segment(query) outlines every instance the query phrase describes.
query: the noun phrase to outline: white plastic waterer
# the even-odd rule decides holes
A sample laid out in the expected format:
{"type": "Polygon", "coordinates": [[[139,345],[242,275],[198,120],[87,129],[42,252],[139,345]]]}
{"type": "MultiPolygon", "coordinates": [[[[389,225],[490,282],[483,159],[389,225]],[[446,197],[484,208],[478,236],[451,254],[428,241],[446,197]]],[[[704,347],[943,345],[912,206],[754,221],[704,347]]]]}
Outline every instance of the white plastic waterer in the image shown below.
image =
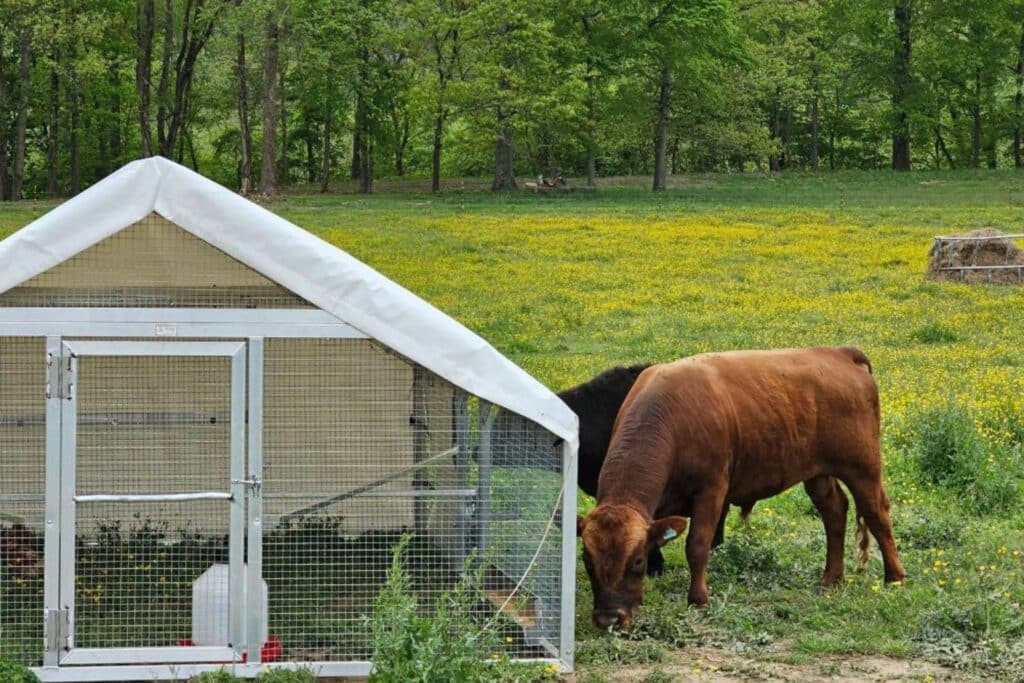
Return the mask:
{"type": "MultiPolygon", "coordinates": [[[[225,564],[214,564],[194,582],[192,592],[192,640],[195,646],[228,646],[230,642],[229,627],[229,615],[230,575],[229,566],[225,564]]],[[[247,610],[247,565],[244,565],[242,585],[235,590],[241,601],[242,622],[241,626],[242,640],[236,647],[247,643],[247,621],[245,617],[247,610]]],[[[268,594],[267,583],[263,581],[261,594],[262,608],[262,620],[256,642],[262,644],[267,642],[268,632],[268,594]]]]}

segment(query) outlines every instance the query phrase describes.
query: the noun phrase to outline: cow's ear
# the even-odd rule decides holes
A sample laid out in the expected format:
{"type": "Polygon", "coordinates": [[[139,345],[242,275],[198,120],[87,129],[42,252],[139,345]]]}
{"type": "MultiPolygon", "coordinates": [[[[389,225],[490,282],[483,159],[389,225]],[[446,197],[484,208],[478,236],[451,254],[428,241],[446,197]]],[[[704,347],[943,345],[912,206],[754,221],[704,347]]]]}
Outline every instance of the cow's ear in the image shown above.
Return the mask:
{"type": "Polygon", "coordinates": [[[653,546],[660,547],[682,535],[687,527],[687,522],[686,518],[679,516],[670,516],[653,521],[648,534],[648,543],[653,546]]]}
{"type": "Polygon", "coordinates": [[[576,522],[576,537],[582,537],[583,533],[584,523],[585,521],[583,517],[578,515],[576,522]]]}

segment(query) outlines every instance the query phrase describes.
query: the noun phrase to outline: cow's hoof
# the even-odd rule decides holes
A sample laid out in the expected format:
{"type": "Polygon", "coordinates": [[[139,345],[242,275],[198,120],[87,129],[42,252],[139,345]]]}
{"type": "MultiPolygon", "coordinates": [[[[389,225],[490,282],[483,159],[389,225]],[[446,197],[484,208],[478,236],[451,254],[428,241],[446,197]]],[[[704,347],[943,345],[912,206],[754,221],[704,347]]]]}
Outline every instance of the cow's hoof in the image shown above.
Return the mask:
{"type": "Polygon", "coordinates": [[[688,604],[697,608],[703,608],[709,605],[709,597],[706,592],[702,594],[692,594],[688,595],[688,604]]]}
{"type": "Polygon", "coordinates": [[[824,575],[821,579],[819,585],[823,592],[830,588],[831,588],[842,582],[842,574],[838,575],[824,575]]]}

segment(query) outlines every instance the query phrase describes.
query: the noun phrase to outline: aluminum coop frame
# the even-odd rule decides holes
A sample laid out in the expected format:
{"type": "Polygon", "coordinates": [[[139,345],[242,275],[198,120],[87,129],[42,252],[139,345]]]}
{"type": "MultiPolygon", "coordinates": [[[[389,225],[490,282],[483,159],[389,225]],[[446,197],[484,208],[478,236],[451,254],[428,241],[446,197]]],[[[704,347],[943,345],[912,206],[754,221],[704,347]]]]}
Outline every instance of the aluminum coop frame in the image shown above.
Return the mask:
{"type": "MultiPolygon", "coordinates": [[[[231,569],[233,586],[242,584],[242,543],[247,537],[249,564],[260,565],[263,496],[246,493],[259,478],[262,466],[263,341],[268,338],[367,339],[352,327],[314,311],[275,311],[179,309],[0,309],[0,337],[45,337],[51,371],[46,417],[47,477],[45,544],[48,556],[74,557],[74,508],[82,504],[117,503],[124,504],[214,499],[231,504],[231,569]],[[233,451],[230,491],[152,494],[76,494],[73,487],[74,409],[77,398],[73,372],[63,377],[53,377],[54,363],[72,369],[79,358],[97,356],[177,357],[222,356],[231,359],[233,383],[233,451]],[[194,341],[167,340],[169,329],[194,341]],[[247,401],[248,419],[238,419],[247,401]],[[246,459],[238,451],[247,440],[246,459]],[[71,331],[66,335],[53,334],[63,328],[71,331]],[[247,522],[241,516],[247,507],[247,522]]],[[[74,648],[73,643],[74,623],[64,616],[71,605],[58,599],[59,594],[74,595],[73,574],[61,573],[57,562],[46,563],[45,592],[48,637],[43,666],[32,669],[44,681],[170,680],[228,667],[236,676],[255,677],[266,667],[309,668],[323,676],[367,676],[373,668],[370,661],[312,661],[260,662],[258,644],[250,641],[244,649],[256,655],[243,661],[238,648],[74,648]]],[[[562,445],[560,575],[574,576],[575,533],[567,525],[575,518],[575,454],[567,443],[562,445]]],[[[558,637],[562,647],[547,646],[555,656],[532,658],[570,672],[573,664],[574,582],[561,581],[558,637]]],[[[420,496],[471,498],[476,505],[486,505],[489,473],[485,436],[477,487],[415,491],[420,496]]],[[[251,634],[262,617],[257,608],[243,615],[237,601],[232,605],[231,632],[237,633],[244,618],[251,634]]],[[[475,516],[457,516],[458,534],[470,536],[467,525],[485,523],[490,510],[482,510],[475,516]]],[[[396,495],[376,489],[373,482],[359,491],[341,492],[339,497],[396,495]]],[[[259,572],[246,572],[243,578],[251,595],[260,582],[259,572]]],[[[463,443],[439,453],[441,458],[469,450],[463,443]]],[[[487,544],[486,529],[475,538],[477,546],[487,544]]],[[[471,432],[468,423],[458,432],[460,441],[471,432]]],[[[181,415],[163,417],[169,422],[186,422],[181,415]]],[[[100,417],[96,421],[118,421],[118,416],[100,417]]],[[[484,420],[481,412],[481,433],[488,434],[484,420]]],[[[329,498],[316,504],[325,507],[333,503],[329,498]]]]}
{"type": "Polygon", "coordinates": [[[174,680],[224,668],[250,679],[268,668],[309,668],[321,676],[366,676],[372,671],[373,642],[366,621],[385,582],[392,552],[405,535],[410,588],[421,610],[430,611],[460,579],[473,577],[473,619],[488,626],[483,658],[499,646],[510,659],[553,664],[570,673],[574,660],[576,422],[564,403],[466,329],[341,251],[165,159],[137,161],[0,243],[0,655],[24,663],[44,681],[174,680]]]}

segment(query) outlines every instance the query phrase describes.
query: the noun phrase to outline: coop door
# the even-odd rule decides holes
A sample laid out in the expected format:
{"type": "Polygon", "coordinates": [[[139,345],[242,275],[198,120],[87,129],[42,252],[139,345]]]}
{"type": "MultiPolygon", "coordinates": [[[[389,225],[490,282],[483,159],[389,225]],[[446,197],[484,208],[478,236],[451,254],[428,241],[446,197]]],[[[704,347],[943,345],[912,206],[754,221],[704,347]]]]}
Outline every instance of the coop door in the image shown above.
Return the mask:
{"type": "Polygon", "coordinates": [[[244,555],[246,495],[253,486],[245,464],[246,387],[246,343],[240,342],[64,341],[60,350],[60,372],[50,383],[60,402],[59,605],[47,611],[48,656],[63,665],[219,662],[239,661],[245,648],[244,555]]]}

